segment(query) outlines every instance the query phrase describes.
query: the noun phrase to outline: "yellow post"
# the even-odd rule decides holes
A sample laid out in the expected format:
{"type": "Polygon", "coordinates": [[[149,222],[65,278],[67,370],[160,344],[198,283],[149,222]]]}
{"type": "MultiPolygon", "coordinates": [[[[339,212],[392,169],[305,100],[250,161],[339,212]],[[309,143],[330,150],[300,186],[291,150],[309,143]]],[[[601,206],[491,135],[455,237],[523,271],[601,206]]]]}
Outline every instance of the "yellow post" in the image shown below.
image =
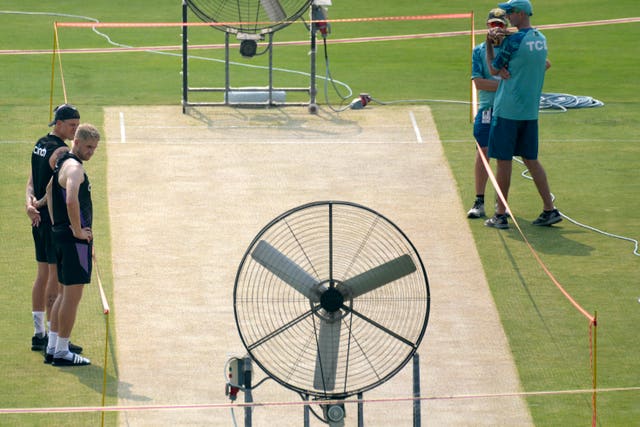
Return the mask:
{"type": "Polygon", "coordinates": [[[593,375],[592,382],[593,391],[592,396],[592,404],[593,408],[592,417],[592,426],[596,427],[597,421],[597,391],[596,393],[597,385],[597,311],[595,311],[593,321],[593,350],[592,360],[593,366],[592,370],[593,375]]]}
{"type": "MultiPolygon", "coordinates": [[[[107,385],[107,368],[109,348],[109,313],[107,310],[105,313],[105,320],[106,330],[105,335],[104,358],[103,376],[102,395],[102,407],[104,408],[106,403],[107,385]]],[[[101,426],[104,427],[105,423],[105,413],[104,409],[101,413],[101,426]]]]}
{"type": "MultiPolygon", "coordinates": [[[[474,84],[470,78],[470,122],[473,123],[477,112],[477,91],[474,84]]],[[[475,34],[474,13],[475,12],[471,11],[471,29],[470,33],[471,37],[471,68],[472,66],[472,58],[473,50],[475,47],[475,34]]]]}
{"type": "Polygon", "coordinates": [[[52,66],[50,86],[50,106],[49,111],[50,113],[49,122],[53,120],[53,98],[54,84],[55,66],[55,62],[57,51],[57,20],[54,24],[53,40],[52,57],[52,66]]]}

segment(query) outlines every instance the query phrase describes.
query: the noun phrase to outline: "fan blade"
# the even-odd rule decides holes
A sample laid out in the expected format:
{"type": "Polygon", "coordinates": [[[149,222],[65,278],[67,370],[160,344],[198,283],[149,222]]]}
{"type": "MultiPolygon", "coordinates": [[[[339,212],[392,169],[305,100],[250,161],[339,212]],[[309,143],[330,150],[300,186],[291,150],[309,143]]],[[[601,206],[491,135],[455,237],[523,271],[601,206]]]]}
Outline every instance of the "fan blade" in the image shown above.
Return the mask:
{"type": "Polygon", "coordinates": [[[319,302],[319,296],[315,289],[318,281],[301,268],[286,256],[265,241],[260,240],[251,254],[252,258],[279,278],[302,294],[313,302],[319,302]]]}
{"type": "Polygon", "coordinates": [[[405,254],[401,256],[374,268],[344,281],[342,285],[351,291],[351,297],[355,298],[401,278],[416,271],[416,267],[411,257],[405,254]]]}
{"type": "Polygon", "coordinates": [[[322,319],[319,330],[318,349],[314,378],[314,388],[319,390],[328,391],[334,390],[337,371],[338,356],[340,340],[341,319],[330,322],[322,319]]]}
{"type": "Polygon", "coordinates": [[[286,15],[283,8],[278,0],[259,0],[270,20],[274,22],[278,22],[282,21],[286,19],[286,15]]]}

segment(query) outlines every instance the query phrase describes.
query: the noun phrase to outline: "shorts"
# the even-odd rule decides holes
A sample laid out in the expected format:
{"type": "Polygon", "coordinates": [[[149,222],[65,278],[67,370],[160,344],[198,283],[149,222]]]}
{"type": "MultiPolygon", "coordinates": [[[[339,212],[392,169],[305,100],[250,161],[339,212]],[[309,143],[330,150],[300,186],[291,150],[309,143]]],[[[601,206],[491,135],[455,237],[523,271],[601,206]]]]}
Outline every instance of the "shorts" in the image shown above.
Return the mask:
{"type": "Polygon", "coordinates": [[[50,222],[48,220],[44,220],[37,226],[32,226],[32,233],[35,249],[35,257],[37,262],[52,264],[56,264],[56,256],[53,241],[50,222]]]}
{"type": "Polygon", "coordinates": [[[479,146],[484,148],[488,147],[489,139],[489,135],[491,126],[492,112],[492,108],[488,108],[479,110],[475,118],[474,123],[473,134],[479,146]]]}
{"type": "Polygon", "coordinates": [[[53,239],[56,251],[56,257],[58,280],[62,285],[69,285],[86,284],[90,283],[92,271],[92,242],[76,239],[70,229],[68,225],[52,226],[53,239]]]}
{"type": "Polygon", "coordinates": [[[501,160],[511,160],[513,156],[519,156],[525,159],[532,160],[536,160],[538,156],[538,120],[512,120],[494,116],[492,120],[489,138],[489,148],[488,153],[489,157],[501,160]]]}

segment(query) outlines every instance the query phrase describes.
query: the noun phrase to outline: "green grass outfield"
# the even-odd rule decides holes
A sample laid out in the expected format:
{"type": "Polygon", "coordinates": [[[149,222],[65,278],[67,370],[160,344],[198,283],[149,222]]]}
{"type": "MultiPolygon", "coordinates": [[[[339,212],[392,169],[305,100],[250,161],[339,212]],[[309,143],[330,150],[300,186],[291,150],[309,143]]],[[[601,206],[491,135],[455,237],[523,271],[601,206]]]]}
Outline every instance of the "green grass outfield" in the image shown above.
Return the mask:
{"type": "MultiPolygon", "coordinates": [[[[540,115],[541,155],[560,211],[579,222],[618,235],[640,239],[640,111],[638,69],[640,62],[640,23],[545,30],[552,64],[543,91],[591,96],[604,102],[606,107],[540,115]]],[[[100,405],[102,381],[101,358],[90,369],[54,376],[27,347],[32,328],[29,312],[30,288],[35,272],[31,239],[23,204],[30,149],[37,138],[47,131],[52,55],[1,55],[0,92],[0,156],[4,166],[0,171],[0,301],[0,333],[3,345],[0,408],[100,405]]],[[[517,176],[521,168],[515,165],[510,202],[527,238],[560,283],[590,313],[598,312],[598,388],[640,387],[640,314],[639,257],[633,254],[633,243],[598,234],[565,221],[552,229],[529,226],[542,207],[532,182],[517,176]]],[[[481,221],[472,221],[471,228],[515,358],[524,389],[531,392],[590,388],[589,323],[564,297],[543,272],[515,230],[504,232],[484,228],[481,221]]],[[[467,101],[469,96],[469,41],[467,36],[355,44],[330,44],[328,50],[333,78],[349,84],[354,93],[367,92],[382,102],[415,99],[467,101]]],[[[111,105],[179,104],[181,95],[180,57],[141,52],[62,55],[65,85],[70,100],[80,108],[84,120],[102,126],[102,108],[111,105]]],[[[176,0],[146,1],[67,1],[60,4],[31,0],[4,0],[3,11],[54,12],[92,17],[104,22],[179,22],[181,8],[176,0]]],[[[473,146],[468,105],[430,101],[443,144],[465,207],[473,200],[473,146]]],[[[496,3],[488,1],[373,1],[335,0],[329,18],[368,17],[477,12],[476,28],[482,28],[484,15],[496,3]]],[[[598,0],[534,1],[534,26],[640,16],[640,3],[636,0],[605,2],[598,0]]],[[[53,43],[53,21],[82,21],[73,17],[0,13],[0,49],[50,49],[53,43]]],[[[591,394],[564,394],[527,397],[536,426],[585,426],[591,421],[591,394]]],[[[335,23],[330,39],[467,30],[469,21],[442,20],[365,24],[335,23]]],[[[111,274],[106,186],[106,157],[104,147],[87,166],[95,189],[97,250],[104,282],[111,295],[111,274]]],[[[630,426],[640,421],[640,391],[601,392],[598,397],[598,426],[630,426]]],[[[86,344],[88,354],[101,355],[105,323],[98,298],[88,296],[81,306],[78,336],[97,338],[86,344]]],[[[180,44],[179,28],[151,30],[103,29],[116,42],[136,46],[180,44]]],[[[0,415],[0,425],[96,425],[97,414],[51,414],[46,415],[0,415]]],[[[60,29],[61,48],[111,47],[89,29],[60,29]]],[[[276,67],[308,71],[308,45],[275,49],[276,67]]],[[[221,63],[196,59],[192,62],[193,86],[218,84],[194,76],[221,77],[221,63]]],[[[222,43],[222,32],[200,27],[190,33],[191,44],[222,43]]],[[[234,85],[251,84],[265,75],[258,70],[236,67],[234,85]]],[[[107,405],[116,403],[116,361],[109,359],[107,405]]],[[[305,39],[304,26],[295,24],[276,35],[276,41],[305,39]]],[[[308,85],[304,77],[276,72],[275,85],[308,85]]],[[[59,73],[56,69],[54,104],[63,102],[59,73]]],[[[210,58],[224,58],[221,50],[201,50],[193,54],[210,58]]],[[[234,62],[265,65],[265,58],[242,59],[232,52],[234,62]]],[[[324,74],[323,53],[320,49],[318,73],[324,74]]],[[[433,216],[465,214],[461,212],[432,212],[433,216]]],[[[115,425],[117,415],[107,414],[107,424],[115,425]]],[[[330,89],[332,103],[340,100],[330,89]]],[[[325,103],[320,81],[320,103],[325,103]]]]}

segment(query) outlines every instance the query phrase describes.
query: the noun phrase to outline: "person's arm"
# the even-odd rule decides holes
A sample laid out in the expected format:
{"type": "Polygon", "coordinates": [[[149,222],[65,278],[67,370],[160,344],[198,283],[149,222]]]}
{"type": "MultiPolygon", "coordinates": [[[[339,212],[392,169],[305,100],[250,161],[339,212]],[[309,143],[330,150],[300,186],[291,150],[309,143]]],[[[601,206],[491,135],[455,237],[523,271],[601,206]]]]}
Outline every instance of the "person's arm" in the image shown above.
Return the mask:
{"type": "Polygon", "coordinates": [[[493,63],[495,56],[494,43],[502,44],[504,39],[508,33],[507,31],[499,28],[494,28],[487,32],[486,49],[486,58],[487,64],[490,74],[495,76],[499,76],[503,79],[510,79],[510,74],[505,66],[498,69],[494,68],[493,63]]]}
{"type": "Polygon", "coordinates": [[[81,164],[74,162],[68,162],[64,167],[64,177],[66,192],[66,205],[71,229],[73,234],[77,239],[91,241],[91,229],[88,227],[83,228],[81,222],[79,196],[79,190],[80,186],[84,180],[84,170],[81,164]]]}
{"type": "Polygon", "coordinates": [[[52,171],[53,170],[54,170],[58,160],[63,154],[69,151],[69,148],[66,146],[62,146],[58,148],[52,153],[52,154],[49,160],[49,165],[52,171]]]}
{"type": "Polygon", "coordinates": [[[32,226],[38,226],[41,220],[40,213],[36,205],[37,201],[34,193],[33,178],[32,174],[30,173],[26,187],[26,202],[25,206],[26,208],[26,212],[31,221],[32,226]]]}
{"type": "MultiPolygon", "coordinates": [[[[52,154],[49,160],[49,165],[52,171],[54,170],[58,160],[63,154],[69,151],[69,147],[63,146],[65,147],[60,147],[55,150],[52,154]]],[[[38,208],[41,208],[46,205],[48,205],[48,198],[46,193],[41,199],[36,201],[34,205],[38,208]]]]}
{"type": "Polygon", "coordinates": [[[491,75],[497,75],[499,71],[494,68],[492,64],[494,59],[495,59],[495,52],[493,46],[493,38],[489,37],[489,33],[487,33],[486,50],[486,58],[488,69],[491,75]]]}
{"type": "Polygon", "coordinates": [[[46,202],[47,207],[51,221],[52,225],[54,222],[53,210],[52,205],[52,189],[53,177],[52,177],[49,182],[46,188],[46,192],[45,196],[46,202]]]}
{"type": "Polygon", "coordinates": [[[474,78],[473,81],[476,88],[476,89],[491,92],[496,92],[499,84],[499,80],[494,79],[474,78]]]}

